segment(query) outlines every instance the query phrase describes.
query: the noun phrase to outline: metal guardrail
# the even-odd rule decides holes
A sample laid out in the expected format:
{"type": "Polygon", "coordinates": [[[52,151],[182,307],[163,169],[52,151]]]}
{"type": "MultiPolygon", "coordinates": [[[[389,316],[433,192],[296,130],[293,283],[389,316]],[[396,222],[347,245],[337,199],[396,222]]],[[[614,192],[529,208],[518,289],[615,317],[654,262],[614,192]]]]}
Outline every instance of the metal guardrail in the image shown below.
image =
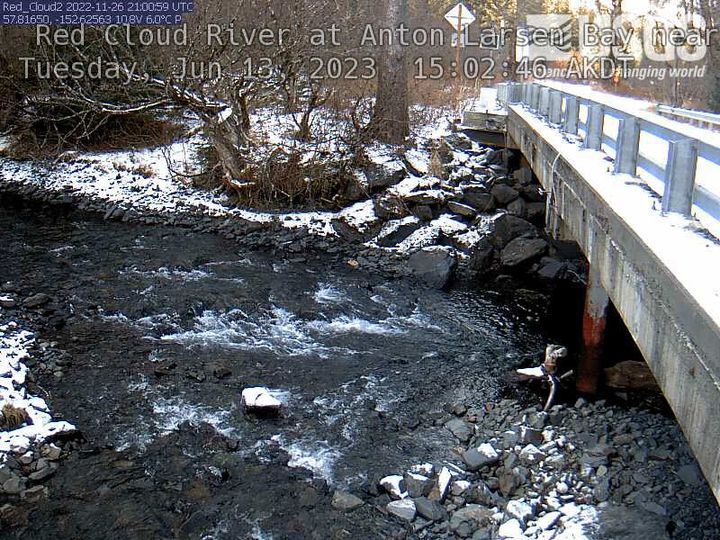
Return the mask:
{"type": "Polygon", "coordinates": [[[663,105],[658,105],[656,110],[658,114],[664,115],[669,117],[683,119],[702,127],[705,126],[715,128],[720,128],[720,114],[716,114],[679,108],[663,105]]]}
{"type": "Polygon", "coordinates": [[[700,158],[720,167],[720,146],[689,136],[680,130],[674,130],[663,123],[654,121],[646,115],[640,117],[606,104],[601,103],[574,93],[537,83],[503,83],[498,86],[498,101],[505,105],[520,104],[542,117],[565,133],[582,136],[584,148],[599,150],[606,146],[615,152],[615,172],[637,176],[640,168],[662,185],[662,209],[666,212],[674,212],[691,217],[693,205],[720,222],[720,184],[712,189],[696,183],[698,163],[700,158]],[[667,158],[662,163],[640,153],[640,138],[644,132],[667,142],[669,148],[667,158]],[[607,133],[604,127],[606,118],[612,118],[620,122],[616,137],[607,133]],[[581,120],[580,107],[587,107],[586,121],[581,120]]]}

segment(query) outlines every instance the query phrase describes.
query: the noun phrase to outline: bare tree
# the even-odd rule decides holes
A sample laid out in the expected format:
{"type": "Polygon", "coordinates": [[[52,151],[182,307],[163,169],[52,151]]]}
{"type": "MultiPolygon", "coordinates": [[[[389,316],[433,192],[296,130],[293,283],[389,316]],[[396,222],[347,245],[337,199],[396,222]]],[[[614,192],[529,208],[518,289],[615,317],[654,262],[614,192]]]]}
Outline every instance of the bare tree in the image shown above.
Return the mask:
{"type": "MultiPolygon", "coordinates": [[[[378,85],[375,105],[371,127],[371,131],[379,140],[391,144],[403,144],[409,133],[409,105],[408,74],[404,47],[396,39],[384,49],[378,64],[378,85]]],[[[408,11],[408,0],[385,0],[384,12],[386,16],[384,24],[390,28],[395,29],[407,21],[408,11]]]]}

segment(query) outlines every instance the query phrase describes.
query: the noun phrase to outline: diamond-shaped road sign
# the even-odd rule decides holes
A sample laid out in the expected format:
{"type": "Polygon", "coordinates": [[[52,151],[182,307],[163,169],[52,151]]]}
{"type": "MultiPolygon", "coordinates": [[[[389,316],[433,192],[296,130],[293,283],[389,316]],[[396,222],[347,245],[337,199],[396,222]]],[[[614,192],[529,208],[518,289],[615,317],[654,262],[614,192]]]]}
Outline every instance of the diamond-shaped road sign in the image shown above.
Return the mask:
{"type": "Polygon", "coordinates": [[[452,25],[455,30],[459,29],[463,29],[474,22],[476,18],[472,11],[461,2],[448,11],[445,16],[445,19],[452,25]]]}

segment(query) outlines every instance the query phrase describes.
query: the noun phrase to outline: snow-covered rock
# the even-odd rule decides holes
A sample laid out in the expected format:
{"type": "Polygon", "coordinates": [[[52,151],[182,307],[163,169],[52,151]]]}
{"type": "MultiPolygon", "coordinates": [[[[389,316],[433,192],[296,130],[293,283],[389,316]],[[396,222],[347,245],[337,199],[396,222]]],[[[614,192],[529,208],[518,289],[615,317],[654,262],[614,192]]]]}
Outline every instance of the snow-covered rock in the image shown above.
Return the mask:
{"type": "Polygon", "coordinates": [[[256,414],[263,414],[274,415],[279,414],[282,407],[282,402],[276,398],[272,396],[269,389],[264,387],[245,388],[242,392],[241,401],[246,411],[256,414]]]}

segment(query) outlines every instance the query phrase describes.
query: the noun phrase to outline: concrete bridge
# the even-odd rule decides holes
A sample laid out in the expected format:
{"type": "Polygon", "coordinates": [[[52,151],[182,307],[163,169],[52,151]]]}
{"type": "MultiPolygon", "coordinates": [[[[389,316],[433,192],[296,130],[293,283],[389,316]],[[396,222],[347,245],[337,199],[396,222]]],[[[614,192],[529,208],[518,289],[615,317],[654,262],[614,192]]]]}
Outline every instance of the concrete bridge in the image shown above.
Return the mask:
{"type": "MultiPolygon", "coordinates": [[[[720,133],[662,118],[636,101],[591,91],[584,87],[552,83],[500,84],[497,99],[505,105],[507,144],[520,150],[547,193],[547,228],[552,237],[577,241],[591,264],[583,329],[585,349],[578,375],[578,389],[592,394],[597,388],[607,309],[611,301],[626,324],[672,408],[715,495],[720,502],[720,240],[720,133]]],[[[478,120],[478,114],[466,116],[466,124],[478,120]]]]}

